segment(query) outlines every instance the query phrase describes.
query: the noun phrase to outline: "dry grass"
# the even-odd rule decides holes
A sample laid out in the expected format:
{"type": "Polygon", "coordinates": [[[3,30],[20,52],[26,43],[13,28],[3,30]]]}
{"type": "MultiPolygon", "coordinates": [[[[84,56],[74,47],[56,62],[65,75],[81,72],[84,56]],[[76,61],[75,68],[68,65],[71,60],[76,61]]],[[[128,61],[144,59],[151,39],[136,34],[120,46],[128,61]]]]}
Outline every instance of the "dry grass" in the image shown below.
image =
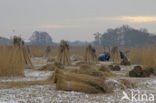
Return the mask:
{"type": "Polygon", "coordinates": [[[24,74],[24,66],[25,62],[23,57],[22,50],[17,48],[15,48],[8,46],[4,46],[0,47],[0,76],[23,76],[24,74]]]}
{"type": "Polygon", "coordinates": [[[132,63],[137,63],[142,64],[144,68],[151,67],[156,67],[156,47],[152,46],[147,47],[134,49],[131,50],[130,55],[130,59],[132,63]]]}
{"type": "Polygon", "coordinates": [[[105,75],[104,76],[103,72],[99,71],[97,67],[94,65],[82,64],[84,65],[79,66],[81,67],[75,72],[79,74],[84,74],[98,77],[103,77],[104,79],[105,75]]]}
{"type": "MultiPolygon", "coordinates": [[[[30,47],[31,56],[38,57],[42,57],[46,55],[46,46],[30,46],[29,49],[30,47]]],[[[83,46],[70,46],[70,54],[74,56],[84,56],[85,54],[85,48],[87,47],[83,46]]],[[[51,50],[48,56],[51,57],[56,56],[58,51],[58,46],[51,46],[51,50]]],[[[98,55],[98,54],[103,52],[103,47],[95,47],[97,55],[98,55]]]]}
{"type": "MultiPolygon", "coordinates": [[[[92,64],[92,66],[88,64],[82,64],[81,66],[80,64],[80,69],[86,70],[89,69],[93,69],[94,68],[92,64]]],[[[94,64],[94,66],[95,66],[95,65],[94,64]]]]}
{"type": "Polygon", "coordinates": [[[111,70],[109,66],[107,65],[102,65],[99,67],[99,71],[107,72],[111,72],[111,70]]]}
{"type": "MultiPolygon", "coordinates": [[[[31,56],[38,57],[42,57],[46,55],[46,50],[45,52],[46,48],[47,47],[39,46],[31,46],[29,47],[31,55],[31,56]]],[[[52,54],[51,52],[50,54],[52,54]]]]}

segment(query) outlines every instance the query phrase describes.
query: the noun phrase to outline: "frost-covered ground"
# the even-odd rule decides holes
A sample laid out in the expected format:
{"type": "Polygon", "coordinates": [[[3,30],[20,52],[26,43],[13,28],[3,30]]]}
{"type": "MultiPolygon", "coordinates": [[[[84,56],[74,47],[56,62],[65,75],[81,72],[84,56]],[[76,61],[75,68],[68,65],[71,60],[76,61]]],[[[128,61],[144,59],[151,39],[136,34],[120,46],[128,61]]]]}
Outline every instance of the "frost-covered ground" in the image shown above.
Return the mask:
{"type": "Polygon", "coordinates": [[[8,77],[10,78],[6,77],[0,77],[0,82],[11,82],[26,81],[36,81],[43,80],[47,79],[51,74],[52,76],[52,72],[48,71],[40,71],[28,69],[25,69],[24,74],[25,72],[25,77],[8,77]]]}
{"type": "MultiPolygon", "coordinates": [[[[120,101],[120,100],[123,95],[121,90],[117,90],[116,92],[108,94],[88,94],[76,92],[72,92],[56,91],[55,86],[47,85],[33,85],[33,86],[18,88],[12,88],[4,89],[0,89],[0,103],[136,103],[134,102],[124,101],[120,101]]],[[[156,96],[156,88],[153,87],[156,87],[156,81],[154,80],[150,80],[145,82],[147,88],[143,90],[140,88],[134,90],[139,90],[140,92],[147,93],[151,93],[156,96]]],[[[124,92],[128,93],[133,89],[128,89],[124,92]]],[[[136,102],[138,103],[150,103],[147,101],[148,102],[143,102],[136,102]]],[[[155,102],[151,102],[151,103],[155,103],[156,101],[155,102]]]]}
{"type": "MultiPolygon", "coordinates": [[[[126,75],[128,71],[132,69],[134,67],[132,66],[127,66],[129,67],[122,66],[122,68],[120,72],[113,72],[117,74],[117,76],[118,77],[109,79],[108,82],[113,82],[115,86],[114,91],[113,93],[101,94],[87,94],[78,92],[74,92],[56,91],[55,85],[30,85],[19,87],[7,88],[3,88],[0,83],[0,103],[156,103],[156,99],[152,102],[146,101],[142,101],[138,102],[130,100],[120,100],[123,96],[123,91],[128,94],[129,97],[131,97],[132,90],[137,96],[141,96],[141,94],[147,94],[148,97],[150,93],[156,97],[156,81],[156,77],[144,78],[130,78],[126,75]],[[119,79],[124,79],[136,82],[137,87],[138,88],[121,90],[120,88],[120,84],[119,79]]],[[[28,69],[26,69],[25,72],[25,77],[9,78],[0,78],[0,82],[10,82],[14,81],[18,82],[19,81],[31,81],[46,80],[51,74],[52,76],[52,72],[46,71],[40,71],[28,69]]],[[[40,58],[35,58],[34,57],[33,62],[36,66],[40,66],[46,64],[46,60],[40,60],[40,58]]]]}
{"type": "Polygon", "coordinates": [[[16,102],[25,103],[89,103],[87,102],[96,103],[100,103],[98,102],[104,103],[108,101],[113,102],[113,96],[109,95],[105,96],[106,95],[90,95],[82,93],[75,92],[71,92],[57,91],[55,90],[55,86],[43,85],[45,86],[37,85],[35,86],[33,86],[22,88],[4,89],[0,90],[0,103],[12,103],[16,102]]]}

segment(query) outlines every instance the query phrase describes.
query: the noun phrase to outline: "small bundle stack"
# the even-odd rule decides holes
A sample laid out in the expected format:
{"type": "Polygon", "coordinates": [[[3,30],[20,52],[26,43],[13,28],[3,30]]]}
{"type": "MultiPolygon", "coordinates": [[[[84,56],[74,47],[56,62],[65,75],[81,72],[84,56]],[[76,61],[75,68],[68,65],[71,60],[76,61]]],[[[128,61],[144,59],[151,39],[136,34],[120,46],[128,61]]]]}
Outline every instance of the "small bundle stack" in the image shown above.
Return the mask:
{"type": "Polygon", "coordinates": [[[153,74],[154,74],[155,70],[154,68],[148,68],[144,69],[140,66],[135,66],[133,70],[129,71],[129,76],[132,77],[148,77],[153,74]]]}
{"type": "Polygon", "coordinates": [[[126,56],[121,62],[120,64],[123,65],[127,66],[131,65],[130,60],[129,62],[126,56]]]}
{"type": "Polygon", "coordinates": [[[59,48],[57,56],[57,62],[64,65],[70,65],[71,63],[70,57],[69,44],[68,45],[67,41],[62,40],[59,46],[59,48]]]}
{"type": "Polygon", "coordinates": [[[121,69],[119,65],[109,65],[110,70],[115,71],[120,71],[121,69]]]}
{"type": "Polygon", "coordinates": [[[85,59],[84,57],[85,62],[90,64],[95,63],[97,63],[97,59],[96,52],[95,48],[94,48],[90,45],[88,45],[85,52],[85,57],[84,55],[85,59]]]}
{"type": "Polygon", "coordinates": [[[21,50],[21,54],[25,62],[25,64],[27,64],[31,66],[31,68],[35,68],[34,67],[32,63],[27,49],[24,44],[24,41],[19,37],[14,36],[14,39],[13,44],[14,48],[19,50],[20,52],[21,50]]]}

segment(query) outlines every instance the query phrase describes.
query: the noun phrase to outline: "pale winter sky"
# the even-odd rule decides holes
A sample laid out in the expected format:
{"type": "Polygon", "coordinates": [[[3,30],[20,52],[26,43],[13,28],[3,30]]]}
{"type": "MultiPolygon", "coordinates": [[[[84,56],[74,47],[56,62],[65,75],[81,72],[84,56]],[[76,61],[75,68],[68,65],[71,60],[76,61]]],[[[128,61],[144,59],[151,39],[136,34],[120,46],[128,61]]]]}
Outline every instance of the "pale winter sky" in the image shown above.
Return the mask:
{"type": "Polygon", "coordinates": [[[149,32],[156,33],[156,0],[0,0],[0,36],[9,37],[14,34],[20,35],[27,40],[31,36],[32,32],[36,30],[41,31],[46,31],[52,36],[54,41],[58,42],[62,39],[73,41],[74,40],[89,41],[93,40],[93,33],[98,32],[104,33],[106,29],[110,28],[114,28],[122,25],[127,24],[135,28],[147,28],[149,32]]]}

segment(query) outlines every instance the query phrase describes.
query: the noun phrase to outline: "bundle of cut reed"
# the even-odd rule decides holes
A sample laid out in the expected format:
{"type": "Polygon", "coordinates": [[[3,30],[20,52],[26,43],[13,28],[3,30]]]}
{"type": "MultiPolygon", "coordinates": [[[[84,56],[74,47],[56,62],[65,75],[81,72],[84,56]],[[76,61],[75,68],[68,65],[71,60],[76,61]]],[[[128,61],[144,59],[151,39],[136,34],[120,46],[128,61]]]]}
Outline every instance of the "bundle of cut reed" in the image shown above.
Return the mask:
{"type": "Polygon", "coordinates": [[[90,63],[88,64],[97,63],[97,59],[96,52],[95,48],[94,48],[90,45],[88,45],[86,49],[84,58],[85,62],[90,63]]]}
{"type": "Polygon", "coordinates": [[[71,63],[70,57],[70,53],[69,48],[70,50],[69,45],[67,42],[67,41],[62,40],[59,46],[57,57],[57,62],[62,64],[65,65],[70,65],[71,63]]]}

